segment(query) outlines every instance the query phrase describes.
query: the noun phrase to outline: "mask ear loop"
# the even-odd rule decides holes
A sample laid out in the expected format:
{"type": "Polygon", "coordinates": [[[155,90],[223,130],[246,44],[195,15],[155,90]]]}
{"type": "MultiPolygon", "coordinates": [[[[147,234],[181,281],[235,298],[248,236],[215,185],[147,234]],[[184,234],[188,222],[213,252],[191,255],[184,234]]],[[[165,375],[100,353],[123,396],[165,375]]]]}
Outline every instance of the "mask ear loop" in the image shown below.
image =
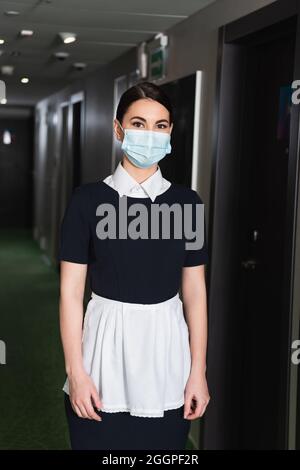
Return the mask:
{"type": "Polygon", "coordinates": [[[125,136],[125,132],[120,122],[118,121],[119,126],[123,132],[125,136]]]}

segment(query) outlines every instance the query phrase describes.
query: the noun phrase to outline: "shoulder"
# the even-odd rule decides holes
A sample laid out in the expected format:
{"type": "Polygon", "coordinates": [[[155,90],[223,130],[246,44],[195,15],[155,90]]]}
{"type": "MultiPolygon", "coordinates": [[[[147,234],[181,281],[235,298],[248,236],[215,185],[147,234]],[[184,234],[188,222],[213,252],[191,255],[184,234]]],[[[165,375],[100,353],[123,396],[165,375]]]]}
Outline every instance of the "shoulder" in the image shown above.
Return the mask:
{"type": "Polygon", "coordinates": [[[103,194],[106,192],[107,184],[106,185],[103,181],[99,181],[97,182],[93,182],[83,183],[75,187],[73,191],[73,196],[79,203],[82,202],[86,202],[91,201],[95,199],[95,197],[99,197],[99,195],[103,194]]]}
{"type": "Polygon", "coordinates": [[[87,195],[92,193],[95,189],[100,183],[98,182],[89,182],[87,183],[83,183],[79,185],[74,188],[74,193],[75,193],[82,196],[82,197],[87,196],[87,195]]]}
{"type": "Polygon", "coordinates": [[[182,184],[178,183],[173,183],[174,188],[176,195],[176,197],[180,200],[185,203],[200,203],[204,204],[201,197],[197,191],[182,184]]]}
{"type": "Polygon", "coordinates": [[[95,199],[94,195],[97,190],[97,185],[101,186],[99,183],[91,182],[89,183],[83,183],[79,185],[74,187],[66,208],[66,212],[69,214],[73,214],[75,217],[79,214],[85,218],[88,218],[91,214],[91,209],[93,205],[93,200],[95,199]]]}
{"type": "Polygon", "coordinates": [[[72,193],[70,200],[70,205],[80,207],[87,205],[90,197],[91,191],[91,183],[85,183],[74,187],[72,193]]]}

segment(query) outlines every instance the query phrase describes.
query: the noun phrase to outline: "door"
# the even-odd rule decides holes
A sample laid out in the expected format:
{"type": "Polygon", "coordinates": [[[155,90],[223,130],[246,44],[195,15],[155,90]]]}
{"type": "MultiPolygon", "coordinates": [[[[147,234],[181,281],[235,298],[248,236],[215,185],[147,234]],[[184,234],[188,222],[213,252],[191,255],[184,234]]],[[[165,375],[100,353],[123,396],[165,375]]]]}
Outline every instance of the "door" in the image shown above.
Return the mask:
{"type": "Polygon", "coordinates": [[[220,36],[222,60],[219,76],[219,127],[213,171],[210,238],[212,247],[209,281],[210,290],[209,299],[208,380],[212,398],[205,417],[203,447],[209,449],[276,449],[285,448],[287,441],[288,400],[291,313],[288,308],[291,282],[290,276],[292,247],[290,236],[295,222],[291,215],[294,198],[293,168],[297,157],[290,129],[290,87],[294,78],[295,46],[297,31],[297,15],[292,15],[283,20],[279,18],[287,4],[280,3],[281,9],[271,6],[268,15],[258,12],[222,30],[220,36]],[[264,21],[270,22],[265,28],[258,30],[257,25],[263,26],[264,21]]]}
{"type": "Polygon", "coordinates": [[[53,249],[53,259],[56,260],[57,256],[59,240],[59,229],[67,204],[71,197],[73,190],[83,182],[83,170],[82,159],[84,140],[85,127],[84,112],[84,93],[80,92],[71,96],[70,101],[60,103],[58,144],[59,149],[56,161],[53,201],[53,205],[54,209],[52,218],[53,222],[52,241],[53,249]]]}
{"type": "Polygon", "coordinates": [[[245,80],[241,133],[240,171],[239,186],[239,234],[240,282],[237,288],[237,305],[241,319],[240,334],[241,374],[236,385],[240,390],[240,448],[276,448],[280,441],[280,430],[281,414],[286,411],[282,391],[287,380],[287,365],[289,351],[286,347],[288,334],[288,317],[283,306],[283,285],[287,183],[289,150],[289,117],[291,84],[293,80],[293,63],[295,48],[295,35],[284,32],[278,37],[263,43],[251,44],[247,47],[247,55],[244,74],[245,80]]]}

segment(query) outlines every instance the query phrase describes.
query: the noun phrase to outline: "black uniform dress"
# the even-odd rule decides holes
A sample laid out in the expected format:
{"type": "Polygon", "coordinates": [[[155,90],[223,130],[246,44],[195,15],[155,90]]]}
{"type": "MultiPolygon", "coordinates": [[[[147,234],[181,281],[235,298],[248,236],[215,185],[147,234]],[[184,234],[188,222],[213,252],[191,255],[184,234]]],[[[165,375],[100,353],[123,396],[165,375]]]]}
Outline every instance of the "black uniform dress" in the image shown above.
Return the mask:
{"type": "MultiPolygon", "coordinates": [[[[206,242],[206,230],[204,218],[204,242],[200,249],[187,249],[185,242],[190,241],[183,230],[182,238],[175,238],[171,228],[171,236],[166,238],[162,234],[161,229],[157,239],[152,238],[149,231],[149,238],[119,238],[119,229],[120,196],[116,190],[102,181],[94,183],[86,183],[75,188],[66,210],[61,226],[59,252],[58,259],[88,265],[88,279],[91,290],[97,295],[122,302],[145,304],[157,304],[173,297],[179,292],[183,267],[202,265],[208,262],[208,254],[206,242]],[[106,203],[112,205],[116,213],[116,238],[100,239],[97,225],[104,215],[99,210],[99,206],[106,203]]],[[[174,409],[165,410],[163,417],[132,416],[129,412],[99,412],[102,422],[78,417],[71,406],[69,395],[64,393],[65,407],[69,428],[72,449],[140,449],[147,450],[162,449],[169,450],[184,449],[192,421],[183,418],[184,406],[174,409]]],[[[196,229],[196,205],[203,202],[197,192],[180,184],[172,183],[166,191],[156,197],[155,204],[180,205],[184,213],[184,204],[192,206],[192,228],[196,229]]],[[[141,203],[148,209],[148,226],[151,227],[151,207],[154,202],[149,198],[126,197],[128,212],[132,204],[141,203]]],[[[128,224],[137,216],[127,216],[128,224]]]]}

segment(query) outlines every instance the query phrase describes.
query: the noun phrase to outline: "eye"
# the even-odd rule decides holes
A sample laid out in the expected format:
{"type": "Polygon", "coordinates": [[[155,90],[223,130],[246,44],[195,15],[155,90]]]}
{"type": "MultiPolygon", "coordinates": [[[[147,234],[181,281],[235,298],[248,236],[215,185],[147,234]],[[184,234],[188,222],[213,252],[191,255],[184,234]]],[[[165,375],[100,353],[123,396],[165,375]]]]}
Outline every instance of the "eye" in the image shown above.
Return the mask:
{"type": "Polygon", "coordinates": [[[161,129],[166,129],[168,126],[164,124],[157,124],[159,125],[157,126],[161,129]],[[161,127],[160,128],[159,126],[163,126],[161,127]]]}
{"type": "Polygon", "coordinates": [[[143,122],[142,124],[140,121],[136,121],[131,124],[136,127],[140,127],[140,125],[143,126],[143,122]]]}

